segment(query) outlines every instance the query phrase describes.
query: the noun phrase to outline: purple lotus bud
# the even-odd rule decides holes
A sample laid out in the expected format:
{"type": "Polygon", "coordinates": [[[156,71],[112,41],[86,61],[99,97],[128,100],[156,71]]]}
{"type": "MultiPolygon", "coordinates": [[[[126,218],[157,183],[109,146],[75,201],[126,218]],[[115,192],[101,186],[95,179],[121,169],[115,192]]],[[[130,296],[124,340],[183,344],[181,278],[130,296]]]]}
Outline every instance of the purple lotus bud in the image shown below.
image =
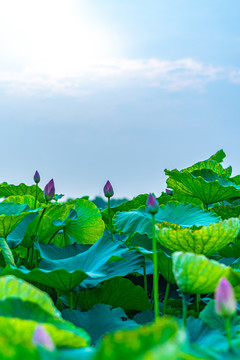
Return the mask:
{"type": "Polygon", "coordinates": [[[55,346],[52,339],[49,334],[45,329],[44,327],[39,325],[39,326],[36,327],[34,333],[33,332],[32,343],[36,346],[40,346],[46,349],[46,350],[53,351],[55,350],[55,346]]]}
{"type": "Polygon", "coordinates": [[[221,278],[216,289],[215,294],[215,310],[218,315],[225,317],[232,316],[236,311],[237,305],[233,289],[231,285],[225,277],[221,278]]]}
{"type": "Polygon", "coordinates": [[[159,208],[159,204],[155,197],[152,193],[150,193],[147,200],[146,206],[148,211],[153,215],[157,213],[159,208]]]}
{"type": "Polygon", "coordinates": [[[105,185],[103,190],[104,192],[105,197],[109,198],[113,196],[114,193],[113,188],[110,182],[108,180],[105,185]]]}
{"type": "Polygon", "coordinates": [[[172,196],[173,196],[173,191],[169,189],[166,189],[166,194],[172,196]]]}
{"type": "Polygon", "coordinates": [[[55,194],[55,188],[53,179],[51,179],[47,184],[44,189],[44,195],[46,200],[48,201],[52,200],[52,199],[55,194]]]}
{"type": "Polygon", "coordinates": [[[38,184],[40,181],[40,176],[38,171],[36,171],[33,178],[35,183],[38,184]]]}

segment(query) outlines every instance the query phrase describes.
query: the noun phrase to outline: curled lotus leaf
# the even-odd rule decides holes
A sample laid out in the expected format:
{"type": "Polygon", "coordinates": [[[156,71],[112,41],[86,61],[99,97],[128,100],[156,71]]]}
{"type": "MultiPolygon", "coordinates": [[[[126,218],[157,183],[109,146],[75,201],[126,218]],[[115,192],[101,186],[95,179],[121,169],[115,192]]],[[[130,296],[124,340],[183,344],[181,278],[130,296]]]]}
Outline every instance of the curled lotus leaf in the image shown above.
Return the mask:
{"type": "Polygon", "coordinates": [[[225,178],[219,176],[210,169],[196,170],[191,173],[185,169],[181,172],[176,169],[170,171],[165,169],[165,174],[169,176],[167,181],[168,187],[174,190],[178,190],[188,195],[195,197],[199,199],[205,204],[212,204],[224,200],[240,196],[240,186],[239,186],[225,178]]]}
{"type": "Polygon", "coordinates": [[[225,169],[222,166],[219,162],[212,160],[204,160],[206,161],[201,161],[183,170],[186,170],[191,173],[197,170],[200,170],[207,169],[211,170],[219,176],[222,176],[228,178],[230,177],[232,172],[232,168],[231,166],[225,169]]]}
{"type": "Polygon", "coordinates": [[[180,229],[164,228],[160,227],[157,233],[158,240],[160,244],[169,249],[173,251],[181,251],[192,252],[198,254],[212,254],[216,252],[224,247],[235,239],[239,233],[240,229],[240,222],[238,218],[233,218],[226,220],[198,228],[187,229],[187,228],[180,229]]]}
{"type": "MultiPolygon", "coordinates": [[[[31,195],[35,197],[36,193],[36,185],[29,186],[23,183],[21,183],[18,185],[9,184],[6,182],[0,184],[0,197],[2,197],[6,198],[10,196],[23,195],[31,195]]],[[[44,194],[43,190],[39,187],[38,188],[38,201],[42,203],[46,203],[45,201],[44,194]]]]}
{"type": "Polygon", "coordinates": [[[210,293],[214,292],[219,281],[221,277],[230,277],[231,269],[225,265],[221,264],[214,260],[210,260],[203,255],[198,255],[191,253],[176,252],[172,254],[173,264],[173,271],[175,278],[177,284],[183,293],[202,294],[210,293]]]}
{"type": "Polygon", "coordinates": [[[38,305],[44,310],[50,314],[56,317],[60,317],[60,313],[55,307],[51,298],[48,294],[40,290],[36,287],[24,281],[13,276],[4,276],[0,278],[0,301],[13,298],[15,299],[19,299],[23,301],[29,301],[38,305]]]}

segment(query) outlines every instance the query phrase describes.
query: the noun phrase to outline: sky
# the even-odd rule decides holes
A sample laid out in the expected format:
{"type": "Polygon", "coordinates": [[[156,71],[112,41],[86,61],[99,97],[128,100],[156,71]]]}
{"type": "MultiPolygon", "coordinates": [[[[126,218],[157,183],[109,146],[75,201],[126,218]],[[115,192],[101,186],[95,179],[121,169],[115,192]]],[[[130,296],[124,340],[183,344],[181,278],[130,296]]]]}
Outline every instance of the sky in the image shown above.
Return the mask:
{"type": "Polygon", "coordinates": [[[196,2],[189,0],[100,0],[0,0],[0,95],[1,167],[0,182],[32,184],[35,170],[40,172],[42,188],[53,177],[57,193],[65,194],[65,198],[88,195],[92,198],[103,195],[103,187],[106,181],[110,180],[117,198],[126,197],[131,198],[141,193],[153,192],[158,196],[166,187],[164,169],[181,169],[201,160],[206,159],[220,149],[224,150],[227,156],[224,166],[233,165],[233,175],[240,174],[239,150],[240,132],[240,28],[239,20],[240,0],[200,0],[196,2]]]}

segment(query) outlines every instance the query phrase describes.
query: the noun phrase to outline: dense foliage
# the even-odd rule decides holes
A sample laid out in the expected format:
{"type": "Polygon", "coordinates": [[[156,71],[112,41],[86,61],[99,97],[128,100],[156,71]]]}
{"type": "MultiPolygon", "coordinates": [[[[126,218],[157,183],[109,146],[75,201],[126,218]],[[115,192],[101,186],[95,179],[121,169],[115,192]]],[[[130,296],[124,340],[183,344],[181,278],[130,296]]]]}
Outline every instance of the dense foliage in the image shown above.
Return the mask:
{"type": "Polygon", "coordinates": [[[113,188],[108,180],[103,190],[107,200],[100,209],[86,197],[60,202],[61,196],[56,194],[53,179],[42,190],[39,186],[40,176],[37,171],[34,176],[35,185],[29,186],[24,184],[14,185],[5,182],[0,185],[0,272],[0,359],[64,359],[68,360],[126,359],[187,359],[240,359],[240,319],[234,302],[240,298],[240,175],[232,177],[232,167],[225,168],[221,165],[226,154],[221,150],[208,159],[197,163],[183,170],[166,170],[168,191],[164,192],[157,198],[153,195],[143,194],[112,206],[113,188]]]}

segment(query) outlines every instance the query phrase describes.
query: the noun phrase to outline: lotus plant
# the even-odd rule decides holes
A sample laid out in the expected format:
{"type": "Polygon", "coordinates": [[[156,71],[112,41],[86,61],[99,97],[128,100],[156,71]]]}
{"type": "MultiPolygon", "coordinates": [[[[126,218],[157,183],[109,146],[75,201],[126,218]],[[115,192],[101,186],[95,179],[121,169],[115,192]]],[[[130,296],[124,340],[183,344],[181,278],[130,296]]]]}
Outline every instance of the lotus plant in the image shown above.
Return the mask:
{"type": "Polygon", "coordinates": [[[109,228],[111,235],[112,240],[113,240],[112,223],[111,216],[110,203],[110,199],[113,195],[114,193],[113,188],[109,180],[108,180],[105,185],[103,189],[104,194],[108,199],[108,210],[109,224],[109,228]]]}
{"type": "Polygon", "coordinates": [[[215,310],[218,315],[225,318],[225,326],[227,338],[228,340],[229,348],[231,348],[231,317],[236,313],[237,305],[233,289],[231,285],[225,277],[221,278],[216,289],[215,294],[215,310]]]}
{"type": "Polygon", "coordinates": [[[159,301],[158,280],[158,269],[157,248],[157,243],[155,231],[155,216],[159,209],[159,204],[155,197],[151,192],[148,197],[146,205],[147,209],[152,216],[152,237],[153,257],[154,270],[153,279],[154,300],[154,305],[155,321],[159,315],[159,301]]]}

